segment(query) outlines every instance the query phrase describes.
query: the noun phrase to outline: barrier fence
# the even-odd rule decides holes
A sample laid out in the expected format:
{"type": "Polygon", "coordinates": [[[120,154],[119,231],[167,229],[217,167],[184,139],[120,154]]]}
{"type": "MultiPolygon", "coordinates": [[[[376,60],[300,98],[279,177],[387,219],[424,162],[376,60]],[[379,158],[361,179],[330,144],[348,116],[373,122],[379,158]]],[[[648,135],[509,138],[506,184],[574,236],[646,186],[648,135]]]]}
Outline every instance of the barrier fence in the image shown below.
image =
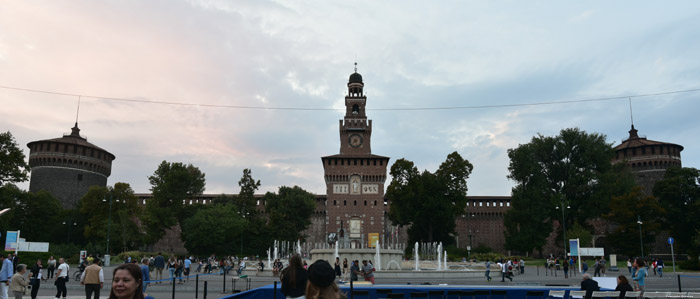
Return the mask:
{"type": "MultiPolygon", "coordinates": [[[[163,282],[167,281],[172,283],[172,299],[175,299],[176,287],[176,280],[188,280],[193,277],[195,281],[195,299],[199,299],[199,276],[216,275],[223,275],[222,280],[222,294],[226,292],[226,282],[227,274],[225,270],[220,270],[217,272],[202,274],[198,274],[181,277],[174,276],[169,278],[157,280],[150,280],[143,282],[147,287],[154,284],[158,282],[163,282]]],[[[251,278],[246,275],[240,275],[232,278],[232,293],[238,293],[243,291],[236,289],[236,282],[239,280],[244,279],[246,283],[246,290],[250,290],[251,284],[251,278]]],[[[208,285],[208,281],[205,280],[204,283],[203,295],[203,299],[207,298],[208,285]]]]}

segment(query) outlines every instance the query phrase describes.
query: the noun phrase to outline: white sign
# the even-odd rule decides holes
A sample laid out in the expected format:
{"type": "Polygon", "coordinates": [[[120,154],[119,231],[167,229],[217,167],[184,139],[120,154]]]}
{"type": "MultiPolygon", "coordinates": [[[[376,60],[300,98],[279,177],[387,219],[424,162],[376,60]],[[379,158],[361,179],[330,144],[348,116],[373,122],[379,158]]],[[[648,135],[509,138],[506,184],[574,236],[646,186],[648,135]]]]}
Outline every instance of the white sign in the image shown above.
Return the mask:
{"type": "Polygon", "coordinates": [[[362,187],[362,193],[365,194],[378,194],[378,185],[376,184],[363,184],[362,187]]]}
{"type": "Polygon", "coordinates": [[[22,243],[18,243],[18,251],[25,252],[49,252],[49,243],[47,242],[20,242],[22,243]]]}
{"type": "Polygon", "coordinates": [[[349,191],[349,185],[345,184],[334,184],[333,187],[333,193],[338,194],[347,194],[349,191]]]}
{"type": "Polygon", "coordinates": [[[590,248],[580,247],[579,250],[580,256],[604,256],[604,248],[590,248]]]}

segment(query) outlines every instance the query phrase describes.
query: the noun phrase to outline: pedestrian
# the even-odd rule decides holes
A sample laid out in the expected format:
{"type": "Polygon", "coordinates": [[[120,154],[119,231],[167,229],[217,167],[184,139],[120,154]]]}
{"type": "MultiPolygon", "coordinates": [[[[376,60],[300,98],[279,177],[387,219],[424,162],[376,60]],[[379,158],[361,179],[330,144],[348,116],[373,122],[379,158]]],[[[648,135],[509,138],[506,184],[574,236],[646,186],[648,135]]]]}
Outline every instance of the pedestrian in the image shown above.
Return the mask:
{"type": "Polygon", "coordinates": [[[93,259],[93,260],[90,266],[86,267],[81,276],[80,281],[81,285],[84,285],[85,289],[86,299],[90,299],[94,292],[94,299],[99,299],[100,291],[104,285],[104,275],[102,267],[99,266],[98,261],[93,259]]]}
{"type": "Polygon", "coordinates": [[[111,289],[109,299],[144,299],[144,293],[140,291],[143,289],[143,283],[142,272],[139,266],[130,263],[126,263],[119,266],[114,269],[113,274],[112,286],[111,289]]]}
{"type": "Polygon", "coordinates": [[[598,282],[592,279],[591,278],[590,274],[584,274],[583,277],[580,290],[585,291],[586,291],[586,295],[585,295],[584,299],[591,299],[592,297],[592,293],[595,291],[599,291],[600,289],[598,282]]]}
{"type": "Polygon", "coordinates": [[[657,261],[656,265],[657,271],[659,275],[659,277],[663,277],[663,272],[664,264],[662,259],[660,257],[657,261]]]}
{"type": "Polygon", "coordinates": [[[367,262],[369,261],[363,260],[363,265],[361,269],[365,281],[369,281],[373,285],[375,284],[374,273],[374,269],[372,265],[367,262]]]}
{"type": "MultiPolygon", "coordinates": [[[[24,293],[27,286],[29,286],[29,282],[27,278],[23,275],[27,272],[25,264],[20,264],[15,268],[16,272],[11,278],[10,288],[12,291],[15,299],[21,299],[24,293]]],[[[31,272],[30,275],[31,277],[31,272]]]]}
{"type": "Polygon", "coordinates": [[[604,278],[606,275],[606,261],[604,257],[600,260],[601,273],[604,278]]]}
{"type": "Polygon", "coordinates": [[[351,276],[351,281],[358,281],[358,274],[361,274],[359,266],[359,262],[358,260],[354,260],[350,268],[351,276]]]}
{"type": "Polygon", "coordinates": [[[184,262],[182,259],[178,259],[176,265],[175,275],[178,279],[178,283],[181,284],[183,283],[182,275],[184,271],[184,262]]]}
{"type": "Polygon", "coordinates": [[[627,266],[630,276],[632,273],[632,259],[630,258],[628,258],[627,262],[627,266]]]}
{"type": "Polygon", "coordinates": [[[619,291],[620,292],[619,299],[624,299],[627,291],[633,291],[633,289],[624,275],[619,275],[617,278],[617,285],[615,291],[619,291]]]}
{"type": "Polygon", "coordinates": [[[246,268],[246,264],[244,259],[242,258],[238,260],[240,261],[239,264],[238,271],[238,275],[241,275],[243,270],[246,268]]]}
{"type": "Polygon", "coordinates": [[[150,260],[147,258],[142,259],[142,264],[140,268],[141,269],[142,281],[142,285],[143,287],[142,292],[145,293],[147,288],[149,284],[150,278],[149,264],[150,260]]]}
{"type": "Polygon", "coordinates": [[[67,295],[66,283],[68,280],[69,267],[70,268],[63,258],[59,258],[56,276],[54,285],[56,285],[57,291],[55,298],[58,299],[62,298],[65,299],[67,295]]]}
{"type": "Polygon", "coordinates": [[[6,257],[0,253],[0,259],[2,262],[2,266],[0,270],[0,299],[8,299],[8,292],[11,278],[13,274],[12,267],[12,261],[8,258],[4,258],[6,257]]]}
{"type": "Polygon", "coordinates": [[[491,263],[489,259],[487,259],[485,265],[485,276],[487,280],[487,282],[489,282],[493,279],[490,276],[490,269],[491,263]]]}
{"type": "Polygon", "coordinates": [[[525,267],[525,263],[524,259],[521,258],[519,263],[520,273],[520,274],[524,274],[525,267]]]}
{"type": "Polygon", "coordinates": [[[341,275],[342,275],[340,263],[340,261],[339,257],[336,257],[336,259],[334,267],[334,271],[336,276],[339,281],[342,281],[341,275]]]}
{"type": "Polygon", "coordinates": [[[167,265],[169,272],[169,282],[171,285],[174,281],[175,275],[175,271],[177,268],[177,263],[174,257],[172,256],[171,256],[168,261],[168,265],[167,265]]]}
{"type": "Polygon", "coordinates": [[[36,264],[32,267],[31,272],[30,285],[32,286],[31,297],[32,299],[36,299],[38,291],[40,287],[42,278],[42,261],[41,259],[37,259],[36,264]]]}
{"type": "Polygon", "coordinates": [[[8,255],[12,257],[13,258],[11,258],[13,266],[13,274],[16,273],[16,269],[19,263],[19,259],[16,254],[14,255],[8,255]]]}
{"type": "Polygon", "coordinates": [[[50,257],[47,261],[47,275],[46,279],[53,279],[54,277],[56,266],[56,259],[53,257],[55,256],[50,256],[50,257]]]}
{"type": "Polygon", "coordinates": [[[161,252],[159,252],[155,259],[155,266],[154,264],[155,269],[156,283],[161,283],[163,271],[165,267],[165,260],[161,252]]]}
{"type": "Polygon", "coordinates": [[[308,269],[308,283],[306,289],[306,298],[311,299],[346,299],[345,295],[341,293],[334,281],[336,275],[338,271],[333,269],[327,261],[323,260],[318,260],[311,265],[308,269]]]}
{"type": "Polygon", "coordinates": [[[600,263],[598,259],[596,259],[594,263],[594,277],[600,277],[600,263]]]}
{"type": "Polygon", "coordinates": [[[584,261],[586,260],[582,260],[582,274],[586,274],[586,273],[588,270],[588,264],[584,261]]]}
{"type": "Polygon", "coordinates": [[[191,267],[193,257],[191,255],[190,257],[185,259],[184,264],[184,270],[185,280],[189,282],[189,278],[191,267]]]}
{"type": "Polygon", "coordinates": [[[507,275],[508,271],[508,263],[502,260],[498,263],[498,265],[500,268],[502,275],[502,281],[500,282],[505,282],[505,278],[508,278],[512,283],[512,277],[511,277],[507,275]]]}
{"type": "Polygon", "coordinates": [[[304,298],[308,275],[307,271],[303,268],[301,258],[297,253],[289,259],[289,266],[282,271],[280,280],[282,284],[281,291],[287,298],[304,298]]]}
{"type": "Polygon", "coordinates": [[[658,275],[657,274],[656,269],[656,263],[657,263],[656,259],[652,259],[651,266],[654,276],[658,275]]]}
{"type": "Polygon", "coordinates": [[[641,291],[640,296],[642,299],[644,294],[645,288],[645,278],[647,275],[647,271],[645,267],[645,264],[643,260],[637,257],[633,265],[635,269],[634,275],[632,279],[635,283],[634,290],[637,291],[641,291]]]}
{"type": "Polygon", "coordinates": [[[343,273],[344,279],[347,278],[347,274],[349,267],[347,258],[344,258],[343,261],[343,273]]]}
{"type": "Polygon", "coordinates": [[[568,261],[567,261],[563,263],[563,269],[565,277],[566,278],[568,278],[569,266],[569,265],[568,261]]]}

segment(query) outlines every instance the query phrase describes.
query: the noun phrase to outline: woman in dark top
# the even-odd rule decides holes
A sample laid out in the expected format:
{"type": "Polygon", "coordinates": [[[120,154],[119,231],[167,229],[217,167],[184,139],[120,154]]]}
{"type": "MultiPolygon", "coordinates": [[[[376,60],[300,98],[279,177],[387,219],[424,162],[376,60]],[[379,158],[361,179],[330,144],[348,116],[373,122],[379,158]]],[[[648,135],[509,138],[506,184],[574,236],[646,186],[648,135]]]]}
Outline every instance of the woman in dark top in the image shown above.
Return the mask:
{"type": "Polygon", "coordinates": [[[282,284],[281,291],[287,298],[297,298],[305,295],[305,291],[307,283],[307,271],[303,268],[302,261],[299,255],[295,254],[289,261],[289,266],[282,271],[281,276],[281,280],[282,284]]]}
{"type": "Polygon", "coordinates": [[[337,276],[338,280],[341,280],[341,276],[342,274],[341,272],[340,261],[339,257],[336,257],[336,259],[334,269],[335,275],[337,276]]]}
{"type": "Polygon", "coordinates": [[[617,286],[615,290],[616,291],[620,291],[620,295],[619,298],[621,299],[625,298],[626,292],[629,291],[633,291],[633,289],[629,283],[627,278],[623,275],[619,275],[617,278],[617,286]]]}

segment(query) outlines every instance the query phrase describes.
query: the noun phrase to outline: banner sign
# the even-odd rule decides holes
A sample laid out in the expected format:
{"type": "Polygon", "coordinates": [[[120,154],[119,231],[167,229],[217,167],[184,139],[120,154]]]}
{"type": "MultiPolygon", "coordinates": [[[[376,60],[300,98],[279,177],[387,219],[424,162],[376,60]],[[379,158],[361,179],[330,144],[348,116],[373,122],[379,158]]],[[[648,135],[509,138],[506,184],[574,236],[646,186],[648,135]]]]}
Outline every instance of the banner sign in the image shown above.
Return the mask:
{"type": "Polygon", "coordinates": [[[47,242],[22,242],[18,243],[19,247],[18,246],[19,251],[26,252],[48,252],[49,250],[49,243],[47,242]]]}
{"type": "Polygon", "coordinates": [[[579,256],[579,248],[578,239],[570,239],[569,242],[570,252],[570,256],[579,256]]]}
{"type": "Polygon", "coordinates": [[[582,247],[581,249],[580,247],[580,255],[583,256],[604,256],[604,248],[586,248],[582,247]]]}
{"type": "Polygon", "coordinates": [[[6,231],[6,236],[5,251],[16,251],[17,249],[19,232],[17,231],[6,231]]]}
{"type": "Polygon", "coordinates": [[[374,248],[376,247],[376,243],[379,239],[379,233],[369,233],[368,236],[368,240],[369,242],[368,247],[370,248],[374,248]]]}

